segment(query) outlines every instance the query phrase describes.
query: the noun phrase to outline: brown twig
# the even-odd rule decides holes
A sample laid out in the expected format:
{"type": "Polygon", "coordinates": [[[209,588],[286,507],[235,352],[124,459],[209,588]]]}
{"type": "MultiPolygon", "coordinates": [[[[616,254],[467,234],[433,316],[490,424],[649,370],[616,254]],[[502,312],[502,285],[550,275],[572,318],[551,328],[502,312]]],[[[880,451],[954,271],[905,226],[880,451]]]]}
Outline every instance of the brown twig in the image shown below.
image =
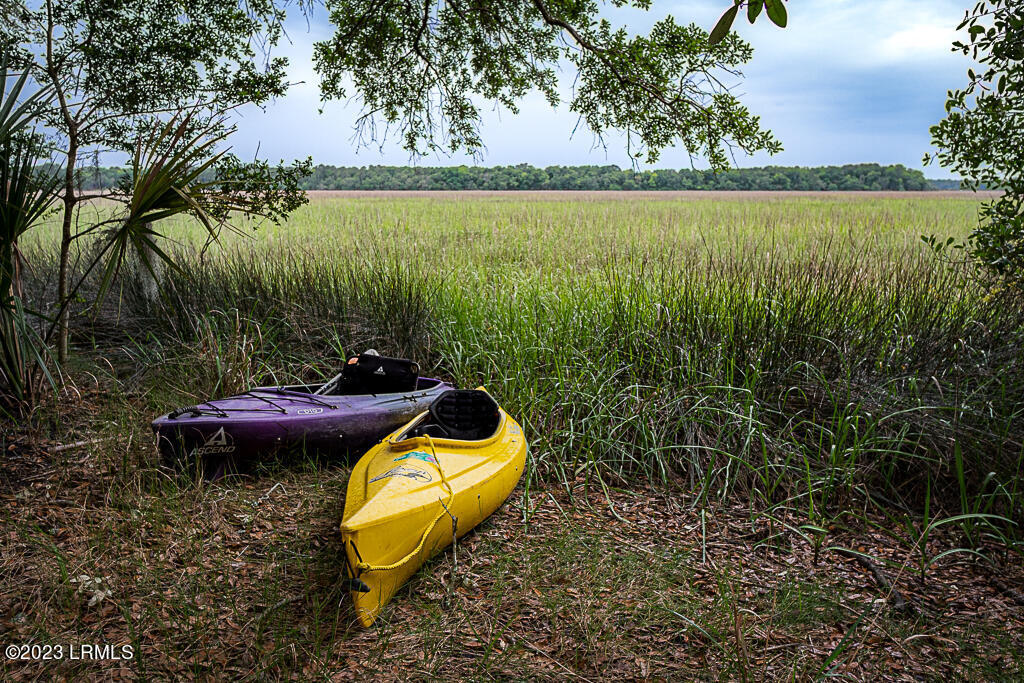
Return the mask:
{"type": "Polygon", "coordinates": [[[83,440],[67,444],[60,444],[49,449],[50,454],[54,454],[83,447],[86,446],[99,444],[113,440],[114,437],[107,437],[101,438],[87,440],[83,440]]]}
{"type": "Polygon", "coordinates": [[[910,611],[910,607],[902,595],[888,578],[874,562],[862,553],[843,548],[834,548],[835,552],[841,555],[852,559],[869,571],[879,589],[887,593],[887,598],[895,611],[905,613],[910,611]]]}
{"type": "Polygon", "coordinates": [[[255,620],[256,627],[259,628],[265,618],[275,611],[285,606],[305,599],[306,595],[299,595],[293,597],[282,599],[262,612],[255,620]]]}
{"type": "Polygon", "coordinates": [[[990,582],[997,588],[999,592],[1011,599],[1014,603],[1020,606],[1024,606],[1024,593],[1023,593],[1001,580],[994,572],[990,570],[989,575],[990,582]]]}

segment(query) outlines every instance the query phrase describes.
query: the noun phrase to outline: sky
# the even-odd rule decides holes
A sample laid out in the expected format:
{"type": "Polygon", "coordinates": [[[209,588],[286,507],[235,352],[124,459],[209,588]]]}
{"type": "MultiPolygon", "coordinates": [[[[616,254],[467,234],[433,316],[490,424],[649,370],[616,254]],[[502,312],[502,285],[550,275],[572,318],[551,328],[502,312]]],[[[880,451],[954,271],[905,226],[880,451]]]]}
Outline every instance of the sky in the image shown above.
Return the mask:
{"type": "MultiPolygon", "coordinates": [[[[789,26],[779,30],[763,16],[753,26],[740,17],[733,26],[755,49],[733,91],[783,143],[784,151],[776,155],[736,156],[735,165],[745,167],[766,165],[805,166],[859,163],[902,164],[939,179],[951,175],[939,166],[923,167],[922,156],[931,149],[928,128],[943,117],[946,91],[964,85],[969,59],[949,49],[968,3],[943,0],[795,0],[788,2],[789,26]]],[[[232,140],[234,151],[244,158],[256,154],[272,161],[312,157],[314,162],[341,166],[390,165],[501,165],[527,163],[537,166],[597,164],[631,165],[620,138],[607,137],[607,149],[595,145],[594,136],[582,127],[575,131],[577,120],[564,104],[554,111],[539,94],[531,94],[522,102],[519,115],[485,106],[482,136],[487,149],[478,163],[466,155],[441,155],[414,159],[394,141],[361,148],[353,141],[353,125],[360,109],[358,101],[321,103],[311,58],[314,41],[326,39],[333,32],[322,9],[308,22],[299,16],[289,21],[289,41],[275,53],[289,57],[292,86],[287,95],[261,109],[251,107],[240,112],[239,128],[232,140]]],[[[710,30],[729,0],[699,0],[690,2],[658,3],[649,11],[604,9],[611,22],[645,34],[653,22],[670,13],[680,23],[693,21],[710,30]]],[[[683,149],[667,149],[653,168],[689,168],[692,163],[683,149]]],[[[562,72],[564,103],[569,99],[572,71],[562,72]]]]}

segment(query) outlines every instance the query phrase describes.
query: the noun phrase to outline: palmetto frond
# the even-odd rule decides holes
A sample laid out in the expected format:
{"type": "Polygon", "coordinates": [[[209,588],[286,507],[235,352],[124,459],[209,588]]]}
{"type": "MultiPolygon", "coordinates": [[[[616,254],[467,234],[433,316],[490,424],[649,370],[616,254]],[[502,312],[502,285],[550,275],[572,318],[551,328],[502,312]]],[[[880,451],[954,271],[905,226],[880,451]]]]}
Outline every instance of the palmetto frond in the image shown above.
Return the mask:
{"type": "Polygon", "coordinates": [[[42,172],[37,166],[44,152],[43,144],[30,131],[36,113],[52,99],[52,89],[42,87],[19,102],[27,84],[28,73],[17,75],[9,73],[7,56],[0,56],[0,83],[4,84],[0,96],[0,248],[12,250],[18,238],[45,213],[57,194],[58,180],[55,174],[42,172]],[[8,81],[13,77],[13,83],[8,87],[8,81]]]}
{"type": "Polygon", "coordinates": [[[170,256],[158,245],[158,238],[163,236],[152,227],[159,221],[181,214],[190,214],[199,220],[213,238],[217,238],[219,227],[230,226],[223,217],[230,211],[244,206],[236,197],[217,191],[218,183],[202,180],[203,175],[217,163],[225,153],[214,148],[231,133],[215,124],[195,132],[191,112],[154,125],[150,134],[139,137],[134,151],[126,200],[127,214],[110,232],[98,258],[105,260],[100,288],[100,299],[104,296],[130,253],[135,253],[146,269],[155,277],[154,256],[172,268],[177,268],[170,256]]]}
{"type": "Polygon", "coordinates": [[[61,182],[55,173],[39,169],[39,163],[46,151],[42,141],[30,130],[40,109],[52,98],[52,90],[42,88],[22,98],[28,79],[27,72],[18,75],[9,73],[7,55],[0,55],[0,159],[0,404],[19,406],[33,395],[34,377],[45,376],[53,383],[47,369],[45,345],[28,322],[17,284],[19,254],[17,245],[19,238],[45,214],[58,195],[61,182]]]}

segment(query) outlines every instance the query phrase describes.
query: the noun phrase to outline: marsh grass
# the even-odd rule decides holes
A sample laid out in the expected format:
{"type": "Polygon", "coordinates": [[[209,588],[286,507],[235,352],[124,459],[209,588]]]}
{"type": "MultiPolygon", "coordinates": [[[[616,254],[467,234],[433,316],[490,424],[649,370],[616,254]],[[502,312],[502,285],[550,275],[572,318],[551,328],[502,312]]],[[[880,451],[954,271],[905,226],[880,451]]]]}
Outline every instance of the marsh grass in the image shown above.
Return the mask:
{"type": "MultiPolygon", "coordinates": [[[[981,291],[960,265],[937,262],[919,241],[925,233],[964,234],[972,223],[977,203],[960,198],[912,199],[826,195],[729,201],[573,200],[567,197],[511,201],[508,197],[315,200],[283,227],[266,228],[247,241],[228,234],[221,245],[203,245],[196,226],[168,225],[182,270],[167,272],[163,305],[154,308],[128,273],[104,310],[80,316],[79,340],[126,349],[136,383],[163,380],[191,398],[234,391],[246,385],[327,376],[345,354],[372,347],[389,354],[417,357],[428,370],[465,386],[486,385],[531,434],[532,478],[599,486],[638,480],[682,484],[700,501],[741,496],[759,516],[799,510],[806,521],[800,528],[814,544],[844,511],[885,501],[918,516],[928,504],[933,521],[959,515],[969,546],[994,533],[1012,543],[1022,517],[1019,469],[1024,461],[1024,304],[1018,295],[981,291]]],[[[46,292],[46,269],[39,269],[35,291],[46,292]]],[[[47,262],[41,242],[33,261],[47,262]]]]}
{"type": "MultiPolygon", "coordinates": [[[[181,228],[180,273],[169,273],[164,302],[155,308],[141,299],[128,271],[102,311],[76,315],[76,348],[64,395],[32,416],[38,447],[0,429],[8,466],[0,480],[0,624],[6,642],[133,644],[132,662],[0,663],[0,677],[299,680],[464,678],[754,680],[1019,677],[1024,667],[1020,608],[987,578],[990,563],[1013,586],[1021,582],[1018,541],[1022,381],[1020,303],[975,289],[956,268],[925,258],[916,233],[968,225],[973,204],[957,199],[760,199],[744,203],[478,200],[317,201],[283,230],[205,251],[181,228]],[[336,532],[344,506],[348,462],[266,462],[256,476],[209,484],[159,467],[147,423],[169,407],[250,385],[327,377],[345,355],[368,347],[419,358],[425,370],[466,386],[485,384],[527,429],[531,456],[523,484],[497,513],[404,585],[372,630],[360,629],[341,584],[342,549],[336,532]],[[898,614],[870,574],[835,550],[849,547],[873,559],[911,606],[898,614]],[[46,452],[42,446],[81,441],[85,448],[46,452]],[[91,606],[97,588],[111,593],[91,606]]],[[[32,285],[41,304],[48,288],[44,245],[36,245],[32,285]]]]}

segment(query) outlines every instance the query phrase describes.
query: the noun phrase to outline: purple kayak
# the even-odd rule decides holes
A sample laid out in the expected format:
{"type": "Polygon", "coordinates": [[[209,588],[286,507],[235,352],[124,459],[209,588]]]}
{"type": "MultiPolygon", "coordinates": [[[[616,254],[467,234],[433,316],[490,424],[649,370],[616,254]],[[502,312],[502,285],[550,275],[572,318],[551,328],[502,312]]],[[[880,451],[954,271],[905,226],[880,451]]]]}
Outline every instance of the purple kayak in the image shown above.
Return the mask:
{"type": "Polygon", "coordinates": [[[441,380],[416,377],[411,380],[415,389],[392,393],[347,393],[345,387],[332,387],[331,384],[259,387],[235,396],[213,400],[173,411],[154,420],[151,426],[158,439],[161,454],[168,460],[198,462],[206,474],[215,478],[260,456],[277,452],[302,449],[308,453],[337,454],[365,448],[422,412],[441,394],[452,387],[441,380]]]}

